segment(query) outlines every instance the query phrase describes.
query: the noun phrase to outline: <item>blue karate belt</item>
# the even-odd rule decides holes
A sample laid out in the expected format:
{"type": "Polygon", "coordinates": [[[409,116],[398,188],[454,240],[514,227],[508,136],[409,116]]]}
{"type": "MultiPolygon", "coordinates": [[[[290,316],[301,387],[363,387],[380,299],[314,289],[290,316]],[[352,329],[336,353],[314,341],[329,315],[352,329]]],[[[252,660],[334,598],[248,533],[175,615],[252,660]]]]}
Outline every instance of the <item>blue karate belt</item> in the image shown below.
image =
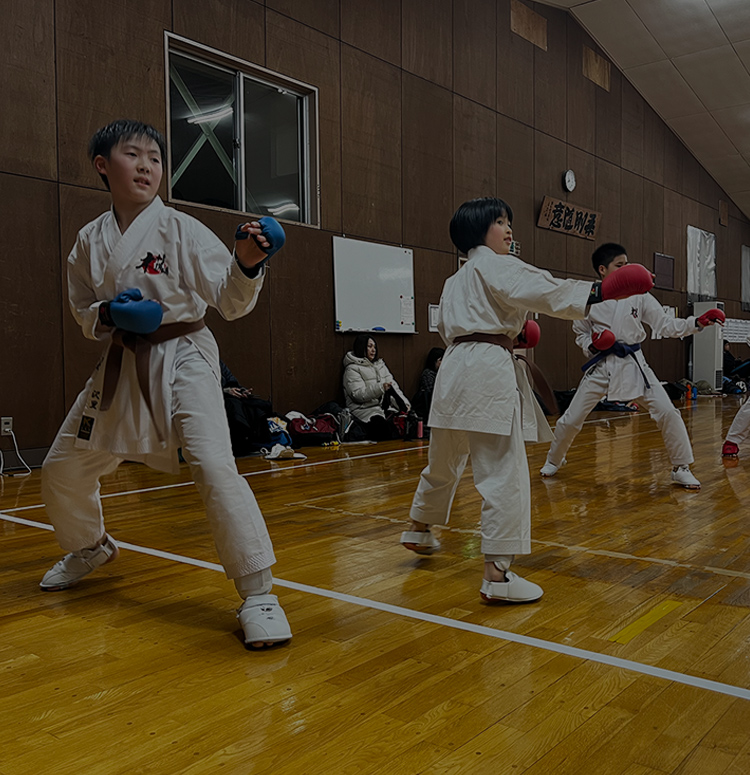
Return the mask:
{"type": "Polygon", "coordinates": [[[632,356],[636,364],[644,379],[646,390],[651,387],[643,370],[634,354],[642,348],[639,343],[630,345],[622,342],[616,341],[612,347],[604,351],[601,351],[581,367],[581,371],[585,372],[613,353],[616,357],[623,358],[632,356]]]}

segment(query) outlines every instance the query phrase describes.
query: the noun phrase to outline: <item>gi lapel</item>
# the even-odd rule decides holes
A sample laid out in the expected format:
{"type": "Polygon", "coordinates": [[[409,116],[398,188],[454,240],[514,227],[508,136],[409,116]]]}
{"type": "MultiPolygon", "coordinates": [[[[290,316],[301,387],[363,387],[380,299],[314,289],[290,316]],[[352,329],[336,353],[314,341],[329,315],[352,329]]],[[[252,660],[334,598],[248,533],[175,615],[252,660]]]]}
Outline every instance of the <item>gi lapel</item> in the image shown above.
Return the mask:
{"type": "Polygon", "coordinates": [[[107,273],[117,289],[121,290],[133,283],[126,276],[135,269],[137,263],[149,249],[153,249],[153,227],[165,207],[161,199],[157,196],[147,208],[140,213],[127,229],[124,235],[120,233],[114,213],[111,213],[111,222],[103,233],[105,244],[110,254],[107,269],[107,273]]]}

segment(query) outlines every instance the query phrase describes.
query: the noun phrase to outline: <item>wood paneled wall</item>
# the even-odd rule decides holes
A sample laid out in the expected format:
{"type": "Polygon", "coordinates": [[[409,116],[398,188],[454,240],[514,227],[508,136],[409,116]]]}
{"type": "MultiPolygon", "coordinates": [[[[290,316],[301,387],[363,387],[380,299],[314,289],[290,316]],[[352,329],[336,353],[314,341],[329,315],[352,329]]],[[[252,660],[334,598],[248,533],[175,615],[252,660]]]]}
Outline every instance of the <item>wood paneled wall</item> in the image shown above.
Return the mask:
{"type": "MultiPolygon", "coordinates": [[[[64,268],[76,231],[108,206],[108,198],[86,157],[86,145],[94,129],[119,116],[137,117],[163,128],[165,124],[163,33],[167,30],[316,86],[320,94],[321,229],[289,225],[287,248],[274,260],[267,286],[254,313],[231,325],[209,316],[224,356],[242,382],[272,399],[278,411],[310,411],[326,400],[340,398],[341,359],[353,337],[334,333],[331,237],[338,234],[409,246],[415,250],[417,336],[383,335],[379,348],[407,393],[414,392],[424,356],[440,339],[427,331],[427,305],[438,301],[443,281],[457,266],[446,225],[457,204],[476,195],[500,195],[512,205],[523,259],[564,276],[590,278],[591,242],[535,228],[539,206],[545,194],[564,198],[560,176],[568,166],[577,172],[578,187],[568,200],[603,213],[599,239],[624,242],[632,258],[652,267],[655,250],[676,256],[676,290],[655,295],[687,315],[685,257],[687,224],[717,233],[718,289],[730,315],[740,317],[740,245],[750,243],[750,223],[614,66],[607,92],[583,75],[583,47],[604,54],[568,14],[538,3],[525,2],[546,24],[547,51],[510,31],[510,0],[209,0],[108,0],[9,0],[12,23],[0,26],[0,96],[5,112],[0,127],[0,324],[0,414],[13,416],[21,448],[45,448],[88,374],[100,348],[83,338],[67,309],[64,268]],[[728,227],[718,225],[718,199],[730,200],[728,227]]],[[[537,357],[558,389],[578,383],[580,362],[568,324],[545,319],[537,357]]],[[[658,355],[660,377],[675,380],[686,374],[687,345],[670,340],[646,347],[658,355]]],[[[230,243],[238,215],[186,207],[230,243]]]]}

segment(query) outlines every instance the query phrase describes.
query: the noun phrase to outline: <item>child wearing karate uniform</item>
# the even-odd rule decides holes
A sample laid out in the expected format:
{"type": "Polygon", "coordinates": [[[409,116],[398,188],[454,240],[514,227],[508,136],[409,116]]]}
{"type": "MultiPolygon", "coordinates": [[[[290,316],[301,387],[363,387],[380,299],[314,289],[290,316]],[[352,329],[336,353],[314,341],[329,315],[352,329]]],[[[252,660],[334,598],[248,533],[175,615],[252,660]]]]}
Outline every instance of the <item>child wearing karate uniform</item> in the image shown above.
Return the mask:
{"type": "Polygon", "coordinates": [[[106,351],[63,424],[42,466],[42,495],[59,544],[68,554],[46,573],[39,586],[48,591],[66,590],[98,567],[117,558],[119,548],[104,528],[99,480],[127,458],[170,473],[178,470],[177,448],[181,448],[206,509],[219,558],[244,601],[238,613],[248,647],[261,648],[290,640],[291,632],[284,612],[271,590],[274,553],[266,525],[251,489],[236,469],[224,410],[217,343],[202,319],[210,305],[228,320],[246,315],[254,306],[264,282],[266,259],[284,243],[283,229],[272,218],[239,226],[234,257],[210,230],[189,216],[164,205],[158,194],[166,145],[160,132],[140,122],[119,120],[96,132],[88,149],[94,165],[112,194],[112,208],[83,228],[68,259],[69,306],[86,337],[106,343],[106,351]]]}
{"type": "MultiPolygon", "coordinates": [[[[649,293],[627,299],[607,301],[591,309],[588,318],[572,323],[577,343],[591,360],[585,364],[586,370],[567,410],[557,421],[552,444],[540,473],[545,478],[552,477],[565,462],[565,455],[589,413],[600,400],[628,402],[636,399],[646,407],[662,434],[672,465],[671,479],[674,484],[689,489],[700,489],[700,483],[689,469],[694,460],[690,440],[680,413],[674,406],[660,382],[645,360],[640,345],[647,335],[642,323],[647,323],[659,337],[682,337],[691,335],[716,322],[723,323],[724,313],[717,309],[710,310],[697,318],[693,316],[683,319],[668,316],[659,302],[649,293]]],[[[625,248],[615,243],[608,243],[599,247],[592,256],[594,271],[603,279],[613,276],[629,263],[625,248]]]]}
{"type": "Polygon", "coordinates": [[[524,441],[550,440],[551,431],[529,384],[524,365],[512,355],[513,340],[525,340],[529,311],[567,319],[583,319],[592,303],[646,291],[653,286],[652,276],[645,268],[634,266],[613,285],[558,278],[511,255],[512,211],[501,199],[483,198],[467,202],[458,209],[450,224],[451,239],[459,250],[468,254],[468,261],[445,283],[440,302],[438,329],[447,346],[436,380],[429,419],[431,430],[428,460],[411,505],[411,528],[401,534],[401,544],[420,554],[431,554],[441,547],[428,526],[447,524],[459,480],[471,454],[474,484],[481,496],[481,549],[485,559],[481,596],[485,601],[531,602],[543,596],[542,588],[508,570],[516,554],[530,554],[530,480],[524,441]]]}
{"type": "MultiPolygon", "coordinates": [[[[737,458],[739,451],[739,445],[745,442],[750,435],[750,401],[746,400],[737,412],[731,424],[722,448],[722,456],[726,458],[737,458]]],[[[750,346],[750,336],[748,336],[746,342],[750,346]]]]}

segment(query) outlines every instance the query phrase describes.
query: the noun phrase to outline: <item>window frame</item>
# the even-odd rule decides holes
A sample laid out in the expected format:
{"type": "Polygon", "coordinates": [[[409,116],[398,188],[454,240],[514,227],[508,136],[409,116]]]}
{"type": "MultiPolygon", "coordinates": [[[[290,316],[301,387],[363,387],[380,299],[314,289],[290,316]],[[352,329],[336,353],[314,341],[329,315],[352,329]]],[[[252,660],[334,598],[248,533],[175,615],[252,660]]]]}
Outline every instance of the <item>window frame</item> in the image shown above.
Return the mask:
{"type": "MultiPolygon", "coordinates": [[[[299,221],[276,217],[280,222],[321,229],[319,121],[319,88],[289,77],[165,30],[164,37],[165,89],[167,158],[165,166],[167,174],[167,199],[171,203],[215,211],[254,216],[263,215],[249,210],[234,209],[198,203],[174,197],[172,190],[171,86],[170,59],[172,53],[224,71],[228,71],[274,88],[280,89],[302,98],[302,106],[300,148],[303,152],[300,173],[302,180],[303,206],[299,221]]],[[[233,157],[241,204],[246,206],[246,167],[244,153],[245,138],[244,123],[244,89],[241,85],[237,90],[235,117],[235,134],[240,144],[233,157]]]]}

